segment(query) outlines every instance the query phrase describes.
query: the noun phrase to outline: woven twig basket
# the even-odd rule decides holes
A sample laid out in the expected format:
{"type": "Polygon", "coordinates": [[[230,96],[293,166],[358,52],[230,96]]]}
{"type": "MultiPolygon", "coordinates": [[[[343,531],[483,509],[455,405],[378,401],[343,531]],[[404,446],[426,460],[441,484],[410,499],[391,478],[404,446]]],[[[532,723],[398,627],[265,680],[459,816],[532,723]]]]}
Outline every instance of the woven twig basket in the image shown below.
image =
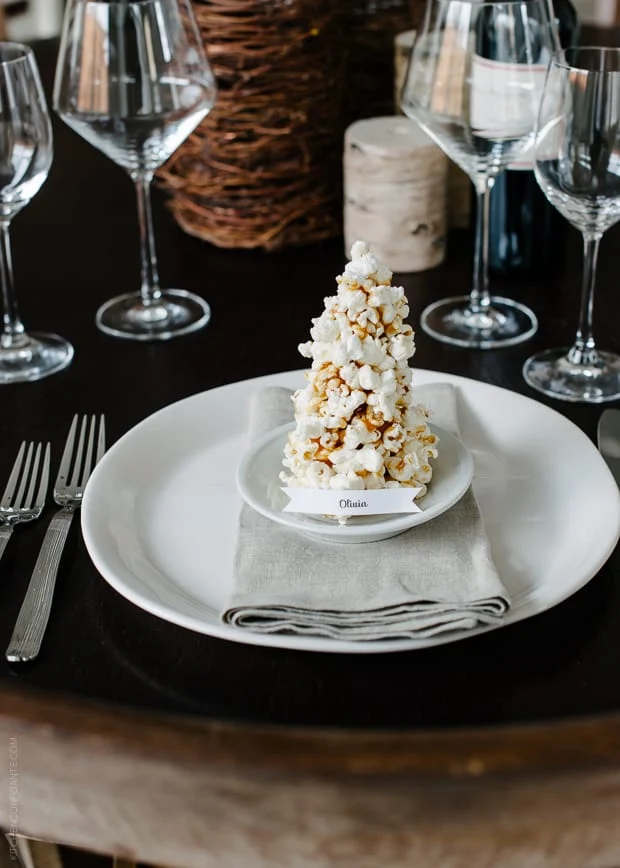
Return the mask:
{"type": "Polygon", "coordinates": [[[337,235],[340,230],[342,111],[343,63],[337,7],[335,0],[194,0],[194,10],[219,87],[217,105],[158,175],[172,195],[170,205],[182,229],[222,247],[264,247],[268,249],[318,240],[337,235]]]}

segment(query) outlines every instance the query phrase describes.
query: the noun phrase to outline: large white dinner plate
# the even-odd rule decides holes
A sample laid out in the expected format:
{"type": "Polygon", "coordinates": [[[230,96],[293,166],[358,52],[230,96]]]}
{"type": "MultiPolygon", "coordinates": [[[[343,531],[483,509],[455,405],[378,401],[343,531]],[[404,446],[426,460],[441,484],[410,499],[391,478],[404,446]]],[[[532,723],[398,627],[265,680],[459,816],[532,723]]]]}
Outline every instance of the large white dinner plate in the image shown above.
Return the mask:
{"type": "MultiPolygon", "coordinates": [[[[192,396],[155,413],[124,435],[106,454],[89,480],[82,507],[82,527],[87,548],[98,571],[120,594],[147,611],[179,625],[214,636],[245,643],[334,652],[379,652],[412,649],[441,644],[496,628],[481,627],[464,633],[414,640],[389,640],[370,643],[338,641],[315,637],[259,634],[220,623],[220,614],[226,607],[233,581],[233,561],[238,513],[242,502],[234,484],[237,466],[246,448],[247,407],[254,390],[272,384],[295,388],[304,385],[303,371],[296,371],[240,382],[192,396]]],[[[462,439],[475,458],[474,487],[489,538],[493,557],[512,604],[502,623],[514,623],[556,605],[588,582],[611,554],[620,534],[620,496],[615,481],[594,445],[572,422],[540,403],[498,387],[450,375],[420,370],[414,372],[414,383],[450,382],[458,386],[463,407],[459,415],[462,439]]]]}

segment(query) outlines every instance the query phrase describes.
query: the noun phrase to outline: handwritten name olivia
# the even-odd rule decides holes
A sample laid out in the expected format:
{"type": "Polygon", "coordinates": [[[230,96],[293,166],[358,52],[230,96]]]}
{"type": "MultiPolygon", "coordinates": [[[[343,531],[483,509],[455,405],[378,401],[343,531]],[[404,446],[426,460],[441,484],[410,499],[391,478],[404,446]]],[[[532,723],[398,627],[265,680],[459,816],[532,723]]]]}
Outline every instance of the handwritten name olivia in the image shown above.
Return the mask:
{"type": "Polygon", "coordinates": [[[354,501],[347,499],[341,499],[338,501],[340,509],[354,509],[367,508],[368,504],[366,500],[354,501]]]}

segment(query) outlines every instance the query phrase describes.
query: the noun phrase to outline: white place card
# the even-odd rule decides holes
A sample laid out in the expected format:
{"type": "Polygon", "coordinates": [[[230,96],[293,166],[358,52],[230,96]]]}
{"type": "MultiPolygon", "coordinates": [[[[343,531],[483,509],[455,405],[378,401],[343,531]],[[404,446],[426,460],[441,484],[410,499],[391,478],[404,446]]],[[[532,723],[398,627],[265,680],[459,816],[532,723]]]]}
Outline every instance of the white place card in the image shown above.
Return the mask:
{"type": "Polygon", "coordinates": [[[414,500],[421,489],[421,487],[402,487],[398,488],[371,490],[339,491],[323,489],[296,488],[282,487],[282,491],[291,499],[282,510],[286,512],[340,516],[371,515],[402,513],[416,513],[421,511],[414,500]]]}

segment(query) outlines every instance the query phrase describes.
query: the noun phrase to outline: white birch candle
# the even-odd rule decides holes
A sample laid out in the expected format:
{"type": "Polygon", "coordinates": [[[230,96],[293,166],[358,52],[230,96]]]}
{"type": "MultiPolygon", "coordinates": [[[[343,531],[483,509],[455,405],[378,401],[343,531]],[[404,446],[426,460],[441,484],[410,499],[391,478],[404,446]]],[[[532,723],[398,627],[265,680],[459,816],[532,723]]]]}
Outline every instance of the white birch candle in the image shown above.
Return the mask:
{"type": "Polygon", "coordinates": [[[401,115],[360,120],[352,124],[346,131],[344,151],[344,182],[345,186],[344,223],[345,247],[348,252],[356,239],[363,239],[374,251],[378,258],[387,263],[395,272],[412,272],[425,270],[439,265],[445,256],[447,189],[447,159],[439,147],[413,122],[401,115]]]}

